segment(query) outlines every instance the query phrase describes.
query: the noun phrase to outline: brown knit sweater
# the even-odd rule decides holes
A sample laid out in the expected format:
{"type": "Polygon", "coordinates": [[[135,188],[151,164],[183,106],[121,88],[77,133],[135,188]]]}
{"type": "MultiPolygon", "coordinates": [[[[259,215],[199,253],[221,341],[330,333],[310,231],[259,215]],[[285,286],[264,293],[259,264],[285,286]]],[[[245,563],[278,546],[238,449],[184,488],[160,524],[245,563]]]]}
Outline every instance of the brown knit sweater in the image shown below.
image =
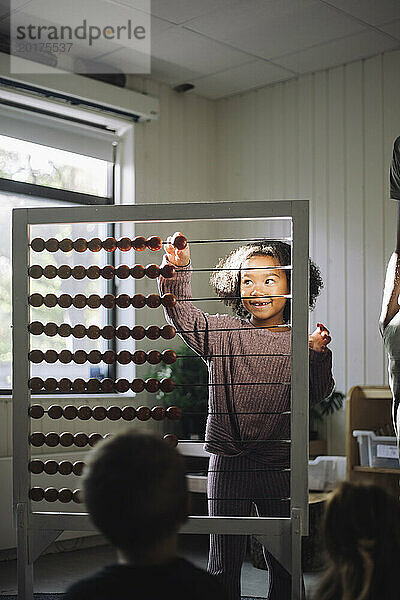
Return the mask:
{"type": "MultiPolygon", "coordinates": [[[[227,315],[211,315],[203,312],[190,301],[178,301],[191,298],[191,272],[183,268],[178,270],[172,279],[159,278],[160,293],[173,293],[178,299],[176,306],[165,310],[167,319],[179,330],[184,341],[206,361],[209,373],[209,410],[205,438],[205,449],[212,453],[230,456],[245,454],[258,461],[266,462],[276,468],[289,468],[290,459],[290,411],[290,388],[290,356],[276,356],[280,354],[291,354],[291,331],[274,332],[255,327],[248,321],[227,315]]],[[[324,354],[310,350],[310,403],[314,404],[328,396],[334,387],[331,369],[332,365],[332,352],[328,349],[324,354]]]]}

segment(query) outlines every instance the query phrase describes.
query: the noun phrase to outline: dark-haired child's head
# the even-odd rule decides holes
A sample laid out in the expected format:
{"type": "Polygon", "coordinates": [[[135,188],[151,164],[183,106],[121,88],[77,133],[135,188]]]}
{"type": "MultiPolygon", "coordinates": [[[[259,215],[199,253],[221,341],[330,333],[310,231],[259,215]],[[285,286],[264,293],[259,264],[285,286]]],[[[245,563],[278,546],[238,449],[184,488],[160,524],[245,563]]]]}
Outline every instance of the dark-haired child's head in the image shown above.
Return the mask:
{"type": "MultiPolygon", "coordinates": [[[[259,315],[268,314],[268,306],[257,305],[253,302],[242,298],[249,297],[253,294],[261,296],[260,291],[274,295],[279,294],[290,294],[291,286],[291,269],[279,269],[278,267],[291,266],[291,246],[283,242],[275,241],[273,242],[265,242],[249,243],[234,250],[218,262],[215,269],[209,281],[217,294],[227,306],[231,307],[236,315],[245,319],[259,315]]],[[[319,269],[314,262],[310,260],[310,280],[309,303],[310,308],[314,308],[315,303],[323,284],[319,269]]],[[[272,302],[276,315],[281,314],[283,323],[288,323],[290,319],[290,302],[284,298],[277,298],[272,302]]]]}
{"type": "Polygon", "coordinates": [[[146,552],[175,533],[186,520],[188,507],[186,478],[182,456],[162,438],[149,433],[140,433],[132,430],[112,437],[100,443],[90,453],[84,470],[83,483],[84,500],[90,516],[95,525],[109,541],[127,556],[134,556],[139,552],[146,552]]]}

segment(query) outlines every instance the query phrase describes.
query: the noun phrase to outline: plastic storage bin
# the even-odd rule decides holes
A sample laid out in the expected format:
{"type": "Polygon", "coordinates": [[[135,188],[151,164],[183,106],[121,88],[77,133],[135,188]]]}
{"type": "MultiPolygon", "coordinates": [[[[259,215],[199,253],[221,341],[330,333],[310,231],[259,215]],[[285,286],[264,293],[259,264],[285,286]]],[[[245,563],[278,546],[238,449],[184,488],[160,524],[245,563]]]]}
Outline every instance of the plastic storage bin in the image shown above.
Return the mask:
{"type": "Polygon", "coordinates": [[[363,430],[353,430],[353,436],[357,438],[359,446],[360,462],[360,466],[380,468],[396,469],[400,469],[399,452],[396,437],[386,436],[376,436],[373,431],[363,430]]]}
{"type": "Polygon", "coordinates": [[[334,489],[339,482],[345,479],[346,475],[346,457],[340,456],[318,456],[313,460],[309,460],[308,465],[309,487],[309,491],[330,491],[334,489]]]}

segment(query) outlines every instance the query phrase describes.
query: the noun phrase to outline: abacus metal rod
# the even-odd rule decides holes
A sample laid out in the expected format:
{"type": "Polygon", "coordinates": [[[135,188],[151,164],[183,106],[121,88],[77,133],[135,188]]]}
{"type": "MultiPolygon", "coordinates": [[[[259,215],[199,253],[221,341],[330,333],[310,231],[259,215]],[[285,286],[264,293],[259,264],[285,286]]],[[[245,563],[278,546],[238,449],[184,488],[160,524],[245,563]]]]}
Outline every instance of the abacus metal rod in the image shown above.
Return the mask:
{"type": "MultiPolygon", "coordinates": [[[[218,243],[225,243],[258,242],[270,242],[281,241],[283,242],[292,241],[292,237],[282,237],[278,238],[224,238],[209,240],[187,240],[187,244],[195,244],[218,243]]],[[[167,241],[163,241],[162,244],[171,244],[167,241]]]]}
{"type": "Polygon", "coordinates": [[[213,297],[189,298],[177,298],[177,302],[204,301],[212,301],[235,300],[253,300],[267,298],[281,298],[292,299],[292,294],[283,294],[279,295],[268,295],[246,296],[229,296],[223,299],[217,296],[213,297]]]}

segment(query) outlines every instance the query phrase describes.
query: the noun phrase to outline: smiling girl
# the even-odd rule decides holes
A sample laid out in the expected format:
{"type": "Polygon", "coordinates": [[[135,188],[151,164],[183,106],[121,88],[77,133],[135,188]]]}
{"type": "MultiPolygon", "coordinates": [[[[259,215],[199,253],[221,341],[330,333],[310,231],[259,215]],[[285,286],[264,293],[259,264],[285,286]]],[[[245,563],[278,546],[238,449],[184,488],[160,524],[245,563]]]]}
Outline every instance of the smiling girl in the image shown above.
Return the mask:
{"type": "MultiPolygon", "coordinates": [[[[291,333],[290,328],[290,303],[285,296],[290,294],[290,270],[284,269],[291,262],[291,247],[281,242],[248,244],[233,251],[218,263],[210,279],[211,284],[224,303],[232,308],[236,316],[206,314],[191,302],[191,271],[189,246],[182,250],[174,248],[173,237],[169,238],[164,261],[176,266],[176,275],[170,279],[159,278],[160,292],[173,294],[179,299],[175,307],[166,309],[167,320],[175,325],[186,343],[206,361],[209,372],[209,408],[205,438],[205,448],[210,454],[208,481],[209,515],[228,516],[249,516],[254,505],[259,516],[289,516],[290,502],[290,374],[291,333]]],[[[231,600],[240,600],[240,574],[246,551],[246,536],[212,535],[210,541],[209,572],[220,577],[231,600]]],[[[326,328],[320,324],[309,338],[310,357],[310,404],[319,402],[330,394],[334,386],[331,370],[331,353],[327,346],[331,339],[326,328]]],[[[270,577],[269,600],[291,600],[291,576],[265,547],[264,554],[270,577]]],[[[310,308],[314,307],[322,282],[318,268],[310,262],[310,308]]]]}

